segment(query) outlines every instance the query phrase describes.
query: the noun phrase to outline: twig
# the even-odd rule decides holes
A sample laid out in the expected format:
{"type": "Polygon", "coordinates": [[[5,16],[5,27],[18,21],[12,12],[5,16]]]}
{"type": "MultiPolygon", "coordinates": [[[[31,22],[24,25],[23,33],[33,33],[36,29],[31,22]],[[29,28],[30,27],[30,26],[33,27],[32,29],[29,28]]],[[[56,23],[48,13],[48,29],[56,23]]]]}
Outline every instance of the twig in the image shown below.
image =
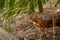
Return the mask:
{"type": "Polygon", "coordinates": [[[54,5],[53,7],[53,1],[51,0],[50,5],[52,9],[52,13],[51,13],[53,22],[53,39],[51,40],[56,40],[54,39],[55,37],[55,26],[54,15],[52,14],[53,13],[53,9],[54,5]]]}

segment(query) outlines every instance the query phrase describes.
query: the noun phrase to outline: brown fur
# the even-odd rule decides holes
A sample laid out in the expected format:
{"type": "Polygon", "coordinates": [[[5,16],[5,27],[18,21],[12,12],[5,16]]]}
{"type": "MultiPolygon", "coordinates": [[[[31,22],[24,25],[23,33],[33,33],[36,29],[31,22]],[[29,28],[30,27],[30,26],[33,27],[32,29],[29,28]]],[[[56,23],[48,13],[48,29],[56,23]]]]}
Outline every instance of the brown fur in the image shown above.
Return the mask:
{"type": "Polygon", "coordinates": [[[42,31],[43,32],[45,28],[49,28],[53,27],[53,20],[52,17],[53,19],[52,15],[55,17],[54,18],[55,24],[54,22],[55,26],[60,26],[60,14],[52,14],[53,15],[50,14],[44,14],[36,15],[38,14],[33,14],[31,17],[32,22],[35,22],[32,24],[36,25],[36,27],[40,29],[41,31],[40,32],[42,35],[42,31]],[[36,24],[34,24],[34,23],[35,23],[36,24]]]}

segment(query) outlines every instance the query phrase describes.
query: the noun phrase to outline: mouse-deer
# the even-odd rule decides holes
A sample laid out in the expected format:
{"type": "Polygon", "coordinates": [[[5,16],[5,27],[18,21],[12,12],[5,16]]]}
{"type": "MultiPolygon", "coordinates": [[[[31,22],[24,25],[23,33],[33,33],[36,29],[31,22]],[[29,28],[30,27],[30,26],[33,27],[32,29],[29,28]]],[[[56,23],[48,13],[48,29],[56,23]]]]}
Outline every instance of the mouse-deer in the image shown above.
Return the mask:
{"type": "Polygon", "coordinates": [[[40,34],[42,34],[42,32],[43,32],[45,28],[49,28],[53,27],[53,22],[52,15],[53,15],[55,20],[55,24],[56,26],[60,26],[60,15],[58,14],[37,14],[39,15],[35,14],[32,14],[31,19],[36,28],[40,30],[40,34]]]}

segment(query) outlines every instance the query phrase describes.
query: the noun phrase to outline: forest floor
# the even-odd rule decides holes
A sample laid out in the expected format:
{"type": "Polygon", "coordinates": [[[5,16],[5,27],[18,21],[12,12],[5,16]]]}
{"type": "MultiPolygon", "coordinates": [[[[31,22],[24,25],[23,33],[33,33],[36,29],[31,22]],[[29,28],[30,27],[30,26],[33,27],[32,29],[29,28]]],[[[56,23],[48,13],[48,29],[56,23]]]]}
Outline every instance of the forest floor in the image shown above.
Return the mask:
{"type": "MultiPolygon", "coordinates": [[[[21,14],[19,19],[15,19],[12,26],[13,26],[11,29],[11,33],[15,35],[21,39],[19,40],[24,40],[22,39],[27,40],[41,40],[41,39],[44,40],[60,40],[60,27],[55,26],[55,29],[53,33],[53,27],[52,27],[48,29],[44,29],[43,36],[40,38],[39,35],[40,35],[38,29],[34,27],[35,26],[31,23],[30,22],[30,15],[28,14],[21,14]]],[[[60,13],[57,11],[60,11],[54,8],[53,11],[49,8],[46,9],[44,9],[44,13],[51,13],[49,14],[54,13],[52,14],[60,13]]]]}
{"type": "MultiPolygon", "coordinates": [[[[19,38],[19,40],[41,40],[41,39],[44,40],[54,40],[52,39],[56,40],[60,40],[60,27],[58,27],[56,26],[54,31],[53,33],[53,28],[52,27],[48,29],[44,29],[43,36],[41,36],[41,38],[38,36],[40,35],[38,29],[33,26],[35,25],[30,22],[31,20],[30,19],[30,15],[26,13],[27,14],[19,14],[21,15],[17,18],[12,20],[11,28],[11,32],[9,32],[19,38]]],[[[50,10],[52,9],[44,9],[44,13],[58,13],[57,12],[55,8],[53,12],[50,10]]]]}

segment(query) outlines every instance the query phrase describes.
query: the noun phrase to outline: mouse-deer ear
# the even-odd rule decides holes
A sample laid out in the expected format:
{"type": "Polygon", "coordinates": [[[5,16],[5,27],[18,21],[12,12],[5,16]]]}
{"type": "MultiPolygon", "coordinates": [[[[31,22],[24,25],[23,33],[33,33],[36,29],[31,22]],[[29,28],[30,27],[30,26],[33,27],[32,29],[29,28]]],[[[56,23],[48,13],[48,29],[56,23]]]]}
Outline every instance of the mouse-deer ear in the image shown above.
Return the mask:
{"type": "Polygon", "coordinates": [[[35,18],[35,14],[33,12],[30,17],[30,19],[35,18]]]}
{"type": "Polygon", "coordinates": [[[37,14],[36,13],[32,13],[30,17],[30,19],[32,19],[37,18],[37,14]]]}

